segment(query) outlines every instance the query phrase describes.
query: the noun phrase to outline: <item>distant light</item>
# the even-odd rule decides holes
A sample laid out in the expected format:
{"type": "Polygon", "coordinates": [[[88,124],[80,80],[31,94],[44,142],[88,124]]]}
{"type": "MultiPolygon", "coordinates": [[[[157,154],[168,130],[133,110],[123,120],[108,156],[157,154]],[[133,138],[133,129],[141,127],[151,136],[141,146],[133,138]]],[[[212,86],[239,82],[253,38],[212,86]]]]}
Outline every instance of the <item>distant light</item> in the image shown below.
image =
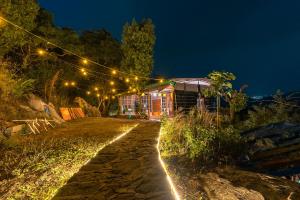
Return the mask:
{"type": "Polygon", "coordinates": [[[114,85],[115,84],[114,81],[110,81],[110,85],[114,85]]]}
{"type": "Polygon", "coordinates": [[[46,53],[45,50],[41,49],[38,49],[37,52],[40,56],[46,55],[44,54],[46,53]]]}
{"type": "Polygon", "coordinates": [[[145,96],[145,92],[144,94],[143,92],[141,96],[145,96]]]}
{"type": "Polygon", "coordinates": [[[95,87],[94,90],[97,91],[100,89],[97,87],[95,87]]]}
{"type": "Polygon", "coordinates": [[[162,96],[161,92],[160,94],[159,92],[158,96],[162,96]]]}
{"type": "Polygon", "coordinates": [[[85,68],[81,68],[80,70],[81,72],[85,72],[85,68]]]}
{"type": "Polygon", "coordinates": [[[166,97],[166,93],[164,93],[163,96],[166,97]]]}
{"type": "Polygon", "coordinates": [[[116,89],[113,88],[112,91],[114,94],[116,91],[116,89]]]}
{"type": "Polygon", "coordinates": [[[67,82],[64,83],[65,86],[69,86],[69,83],[67,82]]]}
{"type": "Polygon", "coordinates": [[[84,64],[88,64],[88,60],[87,59],[83,59],[82,62],[84,64]]]}
{"type": "Polygon", "coordinates": [[[135,88],[131,91],[136,92],[138,90],[135,88]]]}
{"type": "Polygon", "coordinates": [[[129,78],[126,78],[125,81],[126,82],[128,83],[130,80],[129,78]]]}
{"type": "Polygon", "coordinates": [[[84,71],[83,74],[85,76],[87,76],[87,72],[84,71]]]}
{"type": "Polygon", "coordinates": [[[162,79],[161,78],[159,82],[162,83],[163,83],[164,80],[162,79]]]}
{"type": "Polygon", "coordinates": [[[87,91],[86,94],[89,95],[92,93],[89,91],[87,91]]]}
{"type": "Polygon", "coordinates": [[[131,90],[132,88],[130,85],[129,89],[131,90]]]}
{"type": "Polygon", "coordinates": [[[76,84],[76,82],[72,81],[71,84],[73,86],[77,85],[76,84]]]}
{"type": "Polygon", "coordinates": [[[106,101],[108,98],[108,96],[105,96],[106,101]]]}
{"type": "Polygon", "coordinates": [[[116,70],[112,70],[112,74],[114,75],[118,72],[116,70]]]}
{"type": "Polygon", "coordinates": [[[115,96],[112,96],[112,99],[115,99],[115,96]]]}
{"type": "Polygon", "coordinates": [[[138,79],[137,75],[135,78],[136,82],[138,79]]]}
{"type": "Polygon", "coordinates": [[[156,97],[157,95],[157,93],[153,93],[153,96],[156,97]]]}
{"type": "Polygon", "coordinates": [[[100,94],[98,93],[95,95],[98,97],[100,97],[100,94]]]}

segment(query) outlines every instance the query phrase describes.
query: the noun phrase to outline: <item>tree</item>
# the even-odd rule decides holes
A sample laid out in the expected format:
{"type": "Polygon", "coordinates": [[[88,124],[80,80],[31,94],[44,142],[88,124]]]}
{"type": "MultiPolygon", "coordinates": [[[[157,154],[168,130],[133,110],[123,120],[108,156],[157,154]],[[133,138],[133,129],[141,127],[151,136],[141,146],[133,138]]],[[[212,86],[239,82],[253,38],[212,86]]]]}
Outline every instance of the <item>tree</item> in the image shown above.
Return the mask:
{"type": "MultiPolygon", "coordinates": [[[[36,27],[35,20],[39,10],[39,7],[36,0],[26,0],[18,1],[4,0],[0,0],[0,4],[1,6],[0,10],[1,16],[27,29],[28,30],[32,30],[36,27]]],[[[25,32],[15,28],[11,25],[0,19],[1,26],[0,29],[0,47],[1,45],[0,54],[0,59],[11,49],[16,46],[21,46],[25,45],[28,41],[28,36],[25,32]]]]}
{"type": "Polygon", "coordinates": [[[239,89],[241,90],[236,90],[232,89],[228,91],[224,94],[226,102],[228,102],[230,111],[230,121],[233,122],[235,117],[235,113],[240,111],[244,109],[247,105],[247,101],[248,97],[247,96],[244,92],[244,89],[248,86],[246,85],[243,86],[239,89]]]}
{"type": "Polygon", "coordinates": [[[217,123],[217,127],[220,127],[220,117],[221,97],[224,96],[225,96],[225,94],[232,90],[232,85],[231,81],[235,80],[236,78],[234,74],[229,72],[213,71],[208,76],[211,82],[211,87],[204,92],[205,96],[214,96],[216,97],[217,105],[217,115],[216,119],[217,123]]]}
{"type": "MultiPolygon", "coordinates": [[[[152,73],[154,61],[154,47],[156,39],[153,22],[152,24],[151,19],[145,19],[139,24],[134,18],[131,23],[126,23],[123,28],[122,42],[121,47],[123,54],[123,58],[121,64],[121,70],[129,74],[138,76],[143,77],[149,77],[152,73]]],[[[140,90],[141,86],[146,82],[144,81],[140,80],[135,83],[136,89],[140,90]]]]}

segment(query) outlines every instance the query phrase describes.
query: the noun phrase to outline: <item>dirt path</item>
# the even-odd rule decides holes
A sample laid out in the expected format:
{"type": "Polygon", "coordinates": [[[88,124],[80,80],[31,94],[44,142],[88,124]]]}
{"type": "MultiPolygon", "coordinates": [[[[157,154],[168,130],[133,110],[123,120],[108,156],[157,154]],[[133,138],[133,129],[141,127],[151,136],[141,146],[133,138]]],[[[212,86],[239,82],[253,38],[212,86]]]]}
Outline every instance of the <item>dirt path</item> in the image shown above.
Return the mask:
{"type": "Polygon", "coordinates": [[[160,124],[153,122],[141,122],[139,126],[119,140],[108,146],[98,153],[98,155],[87,164],[80,169],[57,194],[54,198],[55,200],[66,199],[103,199],[107,200],[114,199],[122,199],[126,200],[137,199],[156,199],[167,200],[172,199],[171,192],[164,172],[158,160],[158,153],[156,147],[160,124]]]}

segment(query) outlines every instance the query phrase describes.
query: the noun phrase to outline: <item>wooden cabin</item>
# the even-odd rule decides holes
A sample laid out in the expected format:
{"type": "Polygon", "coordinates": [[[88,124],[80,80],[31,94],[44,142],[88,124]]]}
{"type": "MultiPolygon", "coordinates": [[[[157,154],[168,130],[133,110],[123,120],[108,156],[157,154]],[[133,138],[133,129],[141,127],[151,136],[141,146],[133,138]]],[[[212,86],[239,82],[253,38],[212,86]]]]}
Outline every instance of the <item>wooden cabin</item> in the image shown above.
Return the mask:
{"type": "Polygon", "coordinates": [[[192,107],[201,107],[205,106],[204,99],[201,95],[201,90],[210,86],[209,80],[205,78],[176,78],[163,82],[165,83],[155,84],[147,86],[141,95],[127,93],[119,96],[119,111],[120,115],[139,115],[143,114],[147,115],[149,119],[160,119],[164,115],[170,117],[174,116],[176,111],[185,112],[189,111],[192,107]],[[137,113],[139,109],[142,113],[137,113]]]}

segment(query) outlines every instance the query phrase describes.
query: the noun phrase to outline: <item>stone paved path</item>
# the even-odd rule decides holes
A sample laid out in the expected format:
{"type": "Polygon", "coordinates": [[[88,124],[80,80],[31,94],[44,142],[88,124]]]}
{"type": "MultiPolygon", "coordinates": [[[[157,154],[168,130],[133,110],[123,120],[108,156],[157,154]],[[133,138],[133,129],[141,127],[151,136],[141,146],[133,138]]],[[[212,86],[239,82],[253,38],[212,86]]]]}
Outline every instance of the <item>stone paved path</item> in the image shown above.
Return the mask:
{"type": "Polygon", "coordinates": [[[141,122],[139,126],[133,130],[121,139],[106,147],[93,159],[86,165],[81,168],[79,172],[72,177],[68,182],[57,194],[54,198],[55,200],[78,199],[91,199],[108,200],[115,199],[122,200],[141,199],[168,200],[172,199],[171,191],[167,182],[165,174],[159,162],[156,146],[160,127],[159,123],[151,122],[141,122]]]}

